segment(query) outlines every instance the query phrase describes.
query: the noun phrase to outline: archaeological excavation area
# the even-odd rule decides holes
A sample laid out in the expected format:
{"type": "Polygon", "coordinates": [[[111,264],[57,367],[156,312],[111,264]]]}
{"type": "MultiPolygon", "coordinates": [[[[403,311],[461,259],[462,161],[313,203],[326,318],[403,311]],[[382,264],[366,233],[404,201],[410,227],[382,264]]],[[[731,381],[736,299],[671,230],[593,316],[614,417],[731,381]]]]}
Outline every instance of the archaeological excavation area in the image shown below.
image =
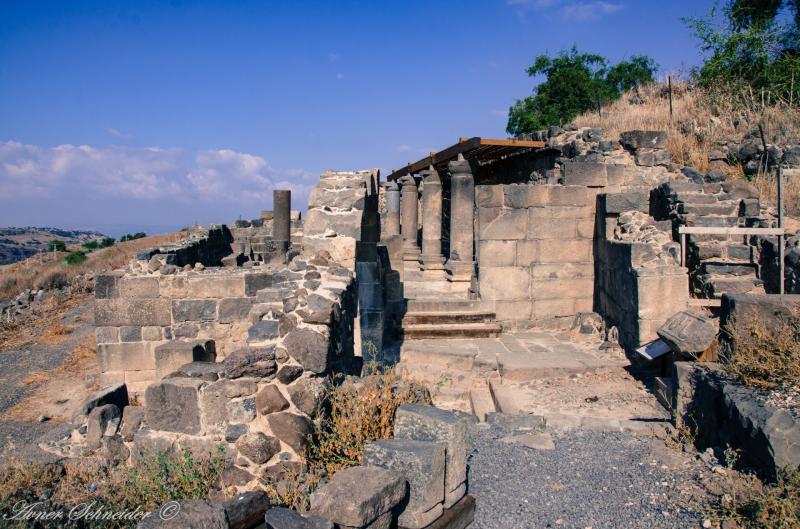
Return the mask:
{"type": "MultiPolygon", "coordinates": [[[[86,403],[72,435],[41,445],[44,450],[62,457],[99,456],[122,464],[186,447],[199,458],[221,450],[228,465],[224,476],[237,495],[224,501],[188,501],[176,520],[145,519],[141,527],[258,527],[363,527],[378,528],[549,527],[612,527],[602,508],[569,505],[559,493],[582,467],[604,460],[629,471],[641,494],[608,492],[609,501],[624,505],[636,498],[627,527],[690,527],[689,512],[655,507],[687,491],[666,494],[662,483],[675,479],[665,466],[633,463],[633,456],[651,461],[650,443],[691,424],[698,450],[729,446],[739,450],[742,462],[768,480],[800,462],[800,418],[792,406],[744,387],[725,373],[721,361],[738,346],[726,330],[758,317],[777,322],[800,304],[800,246],[784,226],[780,207],[761,198],[755,188],[713,169],[706,174],[670,163],[664,131],[630,131],[611,139],[599,129],[554,127],[523,140],[467,138],[386,175],[374,170],[324,172],[311,193],[307,212],[293,211],[290,191],[275,190],[273,208],[255,219],[192,229],[179,243],[142,251],[127,267],[96,277],[94,318],[100,391],[86,403]],[[307,454],[332,383],[358,385],[388,369],[398,377],[396,384],[423,388],[431,402],[399,405],[390,438],[366,442],[359,463],[322,479],[303,513],[270,504],[263,483],[286,484],[305,471],[307,454]],[[560,506],[562,518],[538,519],[547,501],[560,506]],[[599,451],[584,461],[587,446],[599,451]]],[[[800,169],[787,159],[783,176],[800,178],[800,169]]],[[[598,478],[613,489],[618,475],[610,471],[598,478]]]]}

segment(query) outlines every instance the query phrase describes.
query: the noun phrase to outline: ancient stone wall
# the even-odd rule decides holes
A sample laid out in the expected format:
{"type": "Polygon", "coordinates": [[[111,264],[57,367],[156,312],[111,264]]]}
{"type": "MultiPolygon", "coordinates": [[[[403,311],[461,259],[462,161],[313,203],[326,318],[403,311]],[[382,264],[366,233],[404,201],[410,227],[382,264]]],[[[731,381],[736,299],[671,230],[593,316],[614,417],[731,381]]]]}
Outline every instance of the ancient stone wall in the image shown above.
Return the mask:
{"type": "MultiPolygon", "coordinates": [[[[216,354],[222,357],[242,346],[279,337],[280,330],[306,322],[326,327],[331,323],[329,314],[317,314],[334,304],[349,307],[352,295],[352,273],[327,259],[317,258],[318,265],[310,265],[298,257],[286,269],[270,270],[264,267],[196,268],[181,270],[164,266],[152,271],[148,262],[140,262],[128,271],[118,271],[98,276],[95,291],[95,317],[98,361],[105,382],[125,382],[133,393],[142,392],[148,384],[157,380],[194,358],[171,353],[163,346],[173,341],[188,342],[214,340],[216,354]]],[[[332,320],[352,332],[353,311],[348,309],[341,320],[332,320]]]]}
{"type": "Polygon", "coordinates": [[[356,257],[356,242],[362,239],[362,228],[365,205],[365,197],[369,194],[378,194],[378,170],[365,170],[354,172],[345,172],[327,171],[321,175],[320,180],[312,191],[309,200],[309,207],[304,226],[303,248],[311,254],[321,250],[329,252],[333,259],[353,271],[356,257]]]}
{"type": "Polygon", "coordinates": [[[520,320],[551,321],[574,316],[576,312],[592,310],[593,286],[592,248],[594,221],[594,207],[596,190],[585,186],[513,184],[477,186],[479,286],[481,299],[494,302],[494,308],[499,320],[520,320]]]}
{"type": "Polygon", "coordinates": [[[672,224],[668,221],[657,221],[648,215],[649,195],[642,191],[630,191],[623,193],[602,194],[598,198],[597,223],[597,238],[595,242],[596,263],[595,310],[618,328],[620,344],[630,350],[656,338],[656,331],[671,315],[687,307],[689,293],[687,270],[680,266],[679,245],[672,240],[672,224]]]}

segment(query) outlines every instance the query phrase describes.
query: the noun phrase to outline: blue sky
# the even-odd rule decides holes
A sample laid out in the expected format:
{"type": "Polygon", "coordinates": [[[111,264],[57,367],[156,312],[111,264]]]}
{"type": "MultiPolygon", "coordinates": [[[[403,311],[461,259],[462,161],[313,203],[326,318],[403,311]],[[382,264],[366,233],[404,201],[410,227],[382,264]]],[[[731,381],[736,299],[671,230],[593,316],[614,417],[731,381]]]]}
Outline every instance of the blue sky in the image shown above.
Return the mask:
{"type": "Polygon", "coordinates": [[[122,2],[0,0],[0,225],[45,225],[94,228],[114,235],[133,229],[158,231],[196,222],[206,223],[256,217],[261,209],[270,209],[272,188],[291,186],[296,207],[302,210],[309,190],[324,169],[395,168],[467,136],[505,137],[506,112],[515,99],[530,94],[535,82],[524,71],[537,54],[576,46],[618,60],[633,54],[650,54],[665,71],[690,67],[700,61],[695,42],[679,18],[707,13],[713,0],[496,0],[373,2],[262,1],[192,2],[185,0],[122,2]]]}

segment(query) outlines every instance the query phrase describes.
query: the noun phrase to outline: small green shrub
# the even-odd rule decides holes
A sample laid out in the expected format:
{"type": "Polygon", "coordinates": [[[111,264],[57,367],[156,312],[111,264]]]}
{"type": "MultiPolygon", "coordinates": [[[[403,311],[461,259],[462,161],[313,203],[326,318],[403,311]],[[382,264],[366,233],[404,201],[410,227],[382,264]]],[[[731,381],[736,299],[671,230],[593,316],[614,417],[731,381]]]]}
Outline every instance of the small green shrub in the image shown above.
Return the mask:
{"type": "Polygon", "coordinates": [[[120,242],[123,242],[130,241],[146,237],[146,234],[143,232],[135,232],[137,233],[123,235],[120,239],[120,242]]]}
{"type": "Polygon", "coordinates": [[[55,239],[48,242],[48,251],[66,251],[66,243],[62,240],[55,239]]]}
{"type": "Polygon", "coordinates": [[[111,237],[105,237],[100,241],[99,246],[101,248],[105,248],[113,246],[115,242],[115,239],[111,237]]]}
{"type": "Polygon", "coordinates": [[[82,263],[86,261],[86,253],[82,251],[73,251],[65,257],[65,263],[68,265],[77,265],[82,263]]]}
{"type": "Polygon", "coordinates": [[[93,250],[98,248],[100,243],[96,240],[91,240],[93,241],[89,241],[82,243],[82,246],[88,250],[93,250]]]}

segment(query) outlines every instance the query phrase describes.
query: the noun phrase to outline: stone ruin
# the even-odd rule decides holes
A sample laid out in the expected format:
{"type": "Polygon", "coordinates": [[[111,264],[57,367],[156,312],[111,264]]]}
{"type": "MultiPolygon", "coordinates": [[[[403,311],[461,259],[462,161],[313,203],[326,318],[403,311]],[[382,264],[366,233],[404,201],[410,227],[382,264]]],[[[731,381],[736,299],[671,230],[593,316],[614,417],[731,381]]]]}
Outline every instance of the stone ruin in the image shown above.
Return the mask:
{"type": "MultiPolygon", "coordinates": [[[[457,159],[381,184],[378,170],[324,173],[311,195],[306,219],[291,214],[289,192],[275,191],[275,209],[256,220],[193,230],[183,242],[142,252],[128,267],[96,278],[97,356],[104,388],[84,409],[84,425],[67,440],[46,448],[63,454],[98,453],[117,461],[135,460],[145,454],[184,447],[206,456],[220,444],[231,464],[226,477],[243,492],[257,487],[259,479],[279,479],[289,470],[301,468],[303,454],[329,373],[360,374],[366,361],[399,366],[413,375],[430,367],[403,360],[395,344],[418,338],[486,337],[517,329],[552,328],[594,333],[630,354],[661,339],[680,359],[700,342],[685,339],[704,335],[709,318],[696,312],[698,303],[724,306],[732,296],[776,293],[777,247],[761,236],[689,235],[684,256],[679,243],[681,227],[775,227],[775,212],[744,182],[727,181],[717,170],[705,175],[670,162],[663,131],[630,131],[617,140],[602,138],[602,130],[569,128],[538,133],[545,146],[484,160],[457,159]]],[[[432,409],[398,413],[395,439],[368,444],[364,466],[339,472],[312,499],[312,518],[273,508],[266,514],[293,526],[388,527],[398,515],[401,527],[446,527],[444,520],[466,520],[471,512],[461,448],[467,425],[458,414],[432,409]]],[[[786,291],[797,292],[799,247],[787,252],[786,291]]],[[[680,372],[673,387],[662,386],[662,396],[673,407],[687,399],[680,372]]],[[[475,368],[487,377],[499,370],[496,359],[475,359],[475,368]]]]}

